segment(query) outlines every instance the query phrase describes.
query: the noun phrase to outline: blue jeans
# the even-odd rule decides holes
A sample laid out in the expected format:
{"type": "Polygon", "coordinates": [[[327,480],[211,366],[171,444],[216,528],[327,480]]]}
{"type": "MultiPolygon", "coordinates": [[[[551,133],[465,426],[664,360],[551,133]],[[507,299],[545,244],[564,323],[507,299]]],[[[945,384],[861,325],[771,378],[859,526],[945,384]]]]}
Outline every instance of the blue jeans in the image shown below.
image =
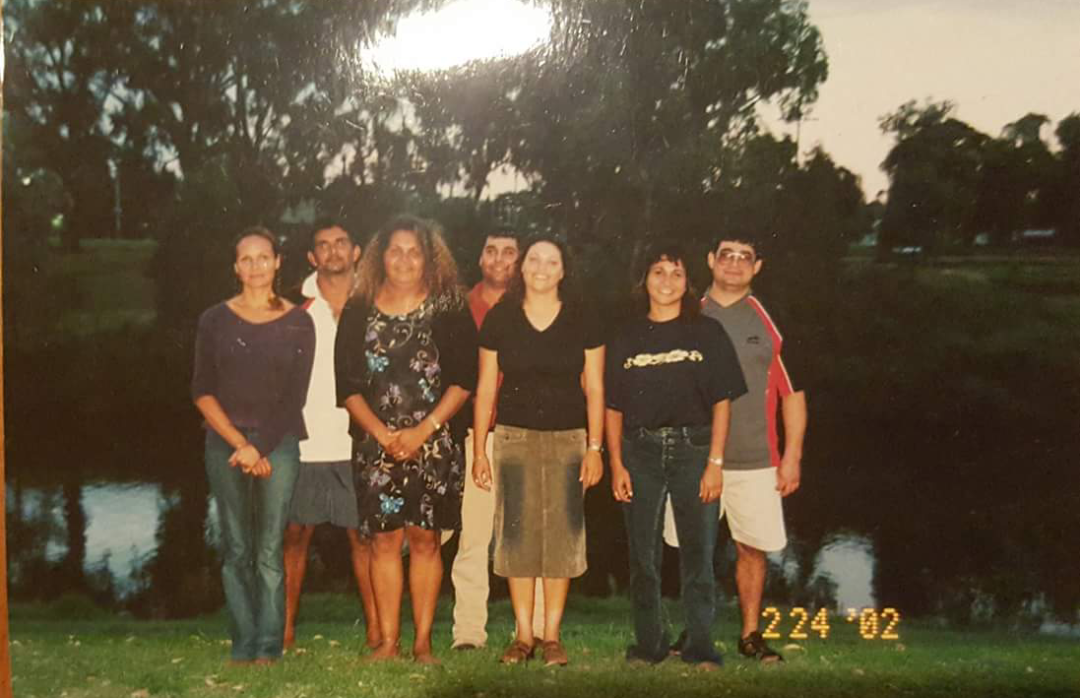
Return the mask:
{"type": "MultiPolygon", "coordinates": [[[[216,502],[221,535],[222,579],[230,621],[233,660],[248,661],[259,658],[278,659],[282,653],[285,609],[284,594],[283,534],[292,493],[299,470],[298,439],[288,434],[268,457],[273,469],[269,478],[258,478],[244,474],[239,467],[230,467],[228,460],[235,450],[214,432],[208,429],[205,448],[205,462],[210,488],[216,502]]],[[[253,430],[242,430],[250,440],[253,430]]]]}
{"type": "Polygon", "coordinates": [[[712,427],[666,427],[652,430],[627,429],[622,442],[623,462],[632,479],[633,497],[623,508],[628,535],[632,593],[636,644],[628,652],[628,657],[657,663],[667,657],[670,640],[663,627],[661,608],[661,575],[663,518],[666,499],[670,492],[680,548],[681,594],[686,616],[687,640],[681,655],[686,662],[720,662],[720,656],[712,646],[711,629],[715,614],[715,581],[713,559],[719,525],[719,502],[703,504],[699,497],[700,481],[707,463],[712,427]]]}

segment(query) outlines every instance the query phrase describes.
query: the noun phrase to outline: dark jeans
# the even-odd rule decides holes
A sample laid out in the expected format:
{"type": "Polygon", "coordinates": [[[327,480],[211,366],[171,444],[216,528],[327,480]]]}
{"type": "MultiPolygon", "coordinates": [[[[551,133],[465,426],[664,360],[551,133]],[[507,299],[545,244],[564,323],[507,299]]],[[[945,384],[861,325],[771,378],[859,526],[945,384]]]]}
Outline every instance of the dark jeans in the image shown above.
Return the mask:
{"type": "MultiPolygon", "coordinates": [[[[211,490],[216,502],[221,536],[222,579],[230,621],[233,660],[247,661],[259,658],[278,659],[282,653],[285,608],[284,597],[283,535],[293,488],[299,471],[298,439],[288,434],[269,456],[273,473],[267,479],[245,475],[239,467],[230,467],[228,460],[235,450],[213,431],[208,430],[205,448],[205,464],[211,490]]],[[[242,430],[250,440],[253,434],[252,430],[242,430]]]]}
{"type": "Polygon", "coordinates": [[[680,656],[686,662],[721,661],[712,644],[711,629],[715,614],[715,583],[713,559],[719,524],[719,503],[702,504],[699,496],[700,481],[707,463],[711,433],[711,427],[687,427],[683,428],[628,429],[622,438],[623,462],[632,479],[633,500],[623,506],[628,535],[636,643],[627,656],[657,663],[667,656],[670,639],[664,630],[661,611],[661,574],[663,521],[666,498],[670,492],[680,549],[681,595],[686,614],[687,641],[680,656]]]}

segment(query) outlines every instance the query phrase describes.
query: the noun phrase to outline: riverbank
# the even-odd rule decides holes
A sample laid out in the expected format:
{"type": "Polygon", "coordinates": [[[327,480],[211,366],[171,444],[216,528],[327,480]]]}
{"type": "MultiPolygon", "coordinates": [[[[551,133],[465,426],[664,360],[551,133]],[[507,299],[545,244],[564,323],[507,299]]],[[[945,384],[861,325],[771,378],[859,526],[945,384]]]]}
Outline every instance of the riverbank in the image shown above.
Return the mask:
{"type": "MultiPolygon", "coordinates": [[[[221,614],[184,621],[143,621],[105,614],[73,598],[47,606],[15,605],[11,614],[12,659],[15,693],[26,698],[147,698],[154,695],[193,698],[246,696],[254,698],[368,696],[381,698],[539,696],[579,697],[746,696],[1076,696],[1080,691],[1080,663],[1076,662],[1078,641],[996,630],[954,630],[933,623],[904,621],[896,626],[899,640],[863,639],[855,625],[834,614],[827,640],[810,630],[808,640],[790,640],[790,621],[781,626],[785,638],[775,642],[788,659],[781,667],[761,667],[737,656],[733,643],[738,630],[736,608],[723,608],[714,634],[727,662],[721,670],[707,674],[672,659],[656,667],[628,665],[621,656],[631,637],[628,602],[624,597],[601,600],[572,596],[563,637],[572,661],[567,669],[545,669],[538,661],[522,667],[503,667],[496,662],[512,626],[507,602],[493,604],[488,648],[466,653],[450,651],[450,604],[443,600],[434,633],[441,667],[422,668],[406,660],[375,666],[364,663],[358,603],[344,595],[311,595],[304,597],[297,649],[272,668],[228,667],[225,620],[221,614]]],[[[681,617],[676,603],[669,605],[671,618],[681,617]]]]}

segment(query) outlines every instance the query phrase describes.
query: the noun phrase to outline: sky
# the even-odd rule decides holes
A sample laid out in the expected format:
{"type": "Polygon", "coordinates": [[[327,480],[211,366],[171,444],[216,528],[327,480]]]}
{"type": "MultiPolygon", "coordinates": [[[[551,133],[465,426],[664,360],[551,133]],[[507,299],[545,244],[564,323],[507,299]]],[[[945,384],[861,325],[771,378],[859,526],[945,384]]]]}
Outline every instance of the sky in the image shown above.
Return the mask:
{"type": "Polygon", "coordinates": [[[1042,135],[1056,145],[1052,133],[1053,125],[1072,112],[1080,112],[1080,0],[809,0],[810,19],[821,31],[830,64],[829,76],[809,119],[802,124],[799,149],[804,152],[818,143],[841,165],[861,176],[868,199],[889,185],[880,166],[893,142],[878,129],[878,118],[909,100],[950,100],[957,105],[956,116],[989,135],[999,136],[1003,126],[1029,112],[1044,113],[1053,123],[1042,135]]]}
{"type": "MultiPolygon", "coordinates": [[[[998,136],[1003,126],[1029,112],[1044,113],[1052,122],[1043,135],[1053,144],[1052,125],[1072,112],[1080,112],[1080,0],[809,0],[809,18],[821,30],[830,64],[829,77],[820,90],[819,100],[801,126],[798,143],[803,154],[819,143],[840,164],[860,176],[868,200],[889,185],[880,166],[893,142],[878,128],[878,118],[910,100],[950,100],[957,105],[956,116],[989,135],[998,136]]],[[[508,0],[458,0],[436,13],[403,20],[395,37],[384,41],[369,57],[388,67],[431,68],[446,67],[475,57],[514,54],[543,39],[550,21],[537,6],[508,0]]],[[[525,185],[509,172],[492,175],[487,197],[525,185]]],[[[770,130],[796,136],[794,126],[769,120],[770,130]]]]}

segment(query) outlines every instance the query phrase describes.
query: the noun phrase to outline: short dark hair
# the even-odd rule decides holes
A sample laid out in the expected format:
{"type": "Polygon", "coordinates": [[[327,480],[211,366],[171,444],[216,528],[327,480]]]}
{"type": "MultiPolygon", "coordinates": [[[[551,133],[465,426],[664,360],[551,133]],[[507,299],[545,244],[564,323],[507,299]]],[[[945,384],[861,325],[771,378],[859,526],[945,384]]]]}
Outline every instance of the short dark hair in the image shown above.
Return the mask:
{"type": "Polygon", "coordinates": [[[488,238],[496,238],[513,239],[520,251],[522,244],[522,238],[520,234],[517,230],[507,227],[500,227],[487,232],[484,238],[484,244],[488,238]]]}
{"type": "Polygon", "coordinates": [[[344,231],[354,245],[358,244],[357,240],[345,225],[344,226],[340,220],[327,216],[316,219],[311,228],[309,238],[309,250],[314,250],[316,234],[324,230],[336,227],[344,231]]]}
{"type": "Polygon", "coordinates": [[[726,241],[735,242],[747,245],[753,249],[755,258],[759,259],[765,256],[763,247],[764,248],[766,244],[766,236],[749,232],[740,231],[715,234],[710,252],[717,252],[722,241],[726,241]]]}
{"type": "Polygon", "coordinates": [[[680,320],[690,320],[700,313],[700,300],[690,280],[689,273],[689,259],[683,246],[674,240],[666,239],[656,239],[646,245],[639,257],[638,264],[638,280],[635,286],[635,292],[639,298],[640,305],[646,314],[650,311],[650,302],[646,286],[647,276],[653,265],[662,261],[668,261],[682,266],[687,273],[687,289],[680,302],[680,320]]]}

